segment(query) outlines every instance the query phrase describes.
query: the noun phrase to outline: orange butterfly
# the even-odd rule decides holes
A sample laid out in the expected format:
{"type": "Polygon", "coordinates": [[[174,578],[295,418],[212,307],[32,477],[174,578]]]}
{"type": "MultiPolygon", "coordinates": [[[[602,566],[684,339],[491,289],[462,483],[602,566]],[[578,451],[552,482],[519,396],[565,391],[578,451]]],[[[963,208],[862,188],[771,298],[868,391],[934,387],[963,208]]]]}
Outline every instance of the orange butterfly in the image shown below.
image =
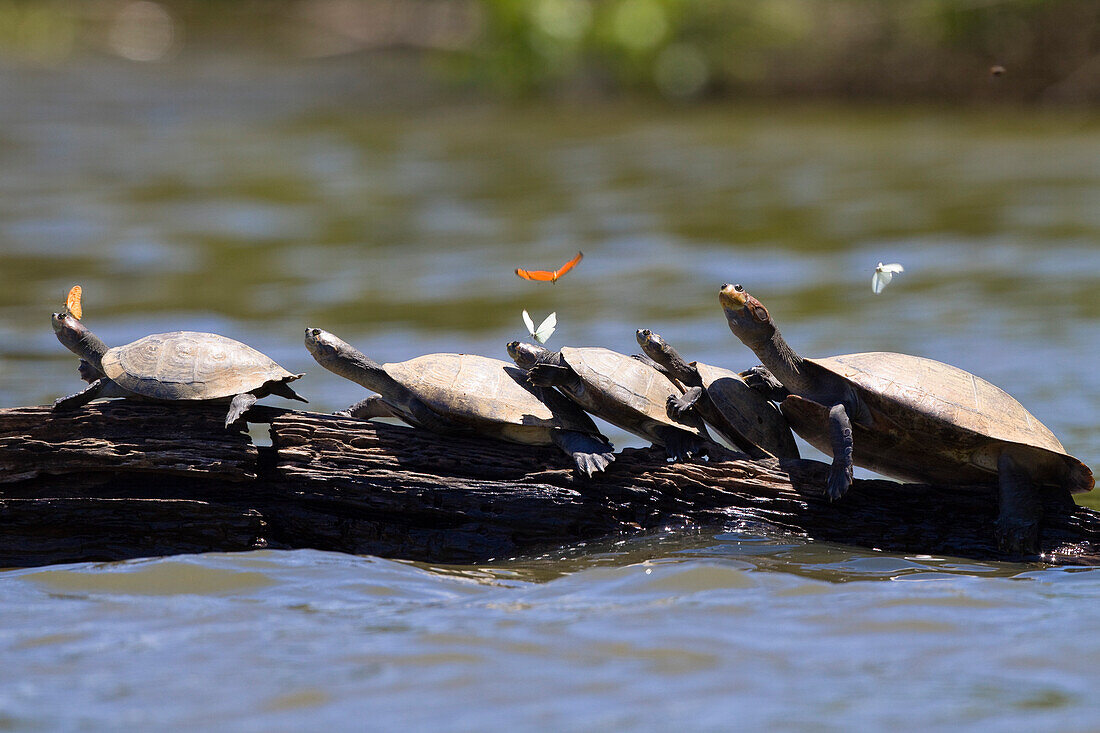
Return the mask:
{"type": "Polygon", "coordinates": [[[547,281],[554,283],[577,265],[583,257],[583,253],[578,252],[576,256],[559,269],[554,271],[531,270],[531,271],[518,268],[515,270],[515,274],[523,279],[539,281],[547,281]]]}
{"type": "Polygon", "coordinates": [[[82,288],[78,285],[74,285],[69,292],[66,301],[66,308],[71,315],[79,321],[82,316],[82,309],[81,302],[82,288]]]}

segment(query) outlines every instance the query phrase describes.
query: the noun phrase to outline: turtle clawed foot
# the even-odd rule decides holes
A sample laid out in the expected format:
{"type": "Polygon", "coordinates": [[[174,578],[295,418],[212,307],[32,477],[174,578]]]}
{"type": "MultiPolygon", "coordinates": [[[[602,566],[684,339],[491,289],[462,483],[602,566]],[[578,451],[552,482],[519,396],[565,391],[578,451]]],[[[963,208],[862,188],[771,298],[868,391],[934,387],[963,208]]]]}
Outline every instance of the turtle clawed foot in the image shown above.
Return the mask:
{"type": "Polygon", "coordinates": [[[788,392],[781,382],[764,366],[757,366],[743,372],[739,375],[749,387],[762,394],[768,400],[781,402],[788,392]]]}
{"type": "Polygon", "coordinates": [[[680,438],[666,439],[665,446],[667,457],[676,462],[686,462],[696,457],[701,457],[707,455],[707,449],[704,443],[692,436],[692,439],[680,438]]]}
{"type": "Polygon", "coordinates": [[[57,411],[70,411],[78,408],[87,402],[82,393],[67,396],[55,400],[52,406],[52,410],[57,411]]]}
{"type": "Polygon", "coordinates": [[[995,535],[999,550],[1010,555],[1035,555],[1039,553],[1039,522],[1016,518],[1000,518],[995,525],[995,535]]]}
{"type": "Polygon", "coordinates": [[[52,410],[58,412],[67,411],[73,409],[73,406],[67,398],[60,398],[55,400],[52,406],[52,410]]]}
{"type": "Polygon", "coordinates": [[[352,417],[352,413],[351,413],[350,409],[345,409],[343,410],[339,410],[332,413],[332,415],[337,416],[348,417],[352,417]]]}
{"type": "Polygon", "coordinates": [[[577,470],[590,478],[596,473],[604,471],[615,459],[614,453],[610,452],[604,453],[582,453],[574,454],[574,461],[577,470]]]}
{"type": "Polygon", "coordinates": [[[853,479],[850,467],[838,466],[833,465],[830,470],[826,488],[825,494],[829,501],[834,501],[840,499],[848,491],[853,479]]]}
{"type": "Polygon", "coordinates": [[[527,378],[528,383],[533,386],[542,387],[553,387],[556,381],[557,370],[539,364],[534,366],[528,371],[527,378]]]}
{"type": "Polygon", "coordinates": [[[89,384],[93,383],[103,376],[102,374],[95,369],[90,363],[81,358],[78,369],[80,378],[89,384]]]}
{"type": "Polygon", "coordinates": [[[666,411],[669,416],[675,419],[683,417],[691,408],[691,404],[685,404],[681,399],[674,395],[669,395],[666,404],[666,411]]]}

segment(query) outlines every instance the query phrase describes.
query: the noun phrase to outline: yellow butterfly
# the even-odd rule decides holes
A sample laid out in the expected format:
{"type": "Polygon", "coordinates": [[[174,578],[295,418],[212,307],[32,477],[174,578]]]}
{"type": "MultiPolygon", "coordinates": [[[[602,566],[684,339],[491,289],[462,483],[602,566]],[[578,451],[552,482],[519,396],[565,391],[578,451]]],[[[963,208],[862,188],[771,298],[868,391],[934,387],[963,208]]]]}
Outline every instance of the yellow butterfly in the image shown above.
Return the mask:
{"type": "Polygon", "coordinates": [[[82,317],[82,308],[81,303],[82,289],[80,285],[74,285],[69,292],[66,301],[66,308],[71,315],[79,321],[82,317]]]}

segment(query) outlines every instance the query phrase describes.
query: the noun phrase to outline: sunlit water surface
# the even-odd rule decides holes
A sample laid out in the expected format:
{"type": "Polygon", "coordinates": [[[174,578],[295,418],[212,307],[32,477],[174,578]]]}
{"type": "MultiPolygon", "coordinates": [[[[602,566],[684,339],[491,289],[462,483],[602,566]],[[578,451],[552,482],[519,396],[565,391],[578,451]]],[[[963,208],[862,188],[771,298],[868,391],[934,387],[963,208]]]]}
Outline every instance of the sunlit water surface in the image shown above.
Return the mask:
{"type": "MultiPolygon", "coordinates": [[[[892,349],[952,362],[1009,389],[1087,463],[1100,464],[1100,248],[1100,125],[1081,113],[874,111],[746,108],[672,109],[583,105],[510,109],[471,105],[395,110],[374,102],[353,61],[276,74],[262,63],[224,61],[141,70],[101,62],[50,71],[0,71],[0,405],[43,404],[80,387],[74,358],[57,344],[47,321],[73,283],[84,285],[86,323],[111,345],[177,328],[218,331],[261,348],[291,370],[311,372],[299,385],[316,410],[334,410],[362,397],[361,389],[317,368],[300,344],[305,325],[331,329],[383,362],[435,351],[464,351],[504,357],[503,343],[524,335],[519,311],[559,314],[555,343],[634,349],[634,328],[653,327],[690,357],[743,369],[756,362],[727,330],[715,300],[721,283],[738,280],[768,304],[792,345],[809,355],[892,349]],[[512,269],[556,267],[580,249],[583,264],[554,286],[522,282],[512,269]],[[902,262],[907,270],[879,297],[869,291],[876,262],[902,262]]],[[[0,729],[460,729],[882,729],[1092,730],[1100,723],[1093,680],[1100,659],[1100,577],[1093,571],[988,564],[797,542],[762,527],[717,529],[560,549],[538,558],[445,568],[303,551],[200,556],[9,571],[0,576],[0,729]]],[[[607,427],[618,445],[638,445],[632,437],[607,427]]]]}

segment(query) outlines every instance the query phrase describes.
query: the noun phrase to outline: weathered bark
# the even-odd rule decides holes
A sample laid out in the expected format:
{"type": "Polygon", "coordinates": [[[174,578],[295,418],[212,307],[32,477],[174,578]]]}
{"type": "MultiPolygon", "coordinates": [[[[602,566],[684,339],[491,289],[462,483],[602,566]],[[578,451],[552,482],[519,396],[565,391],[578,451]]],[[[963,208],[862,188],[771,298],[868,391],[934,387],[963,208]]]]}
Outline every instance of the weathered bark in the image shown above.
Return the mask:
{"type": "MultiPolygon", "coordinates": [[[[957,555],[981,559],[1002,558],[992,540],[997,501],[992,487],[948,488],[859,479],[844,499],[831,504],[821,496],[828,467],[816,461],[752,462],[733,452],[720,461],[668,465],[659,450],[625,449],[607,472],[592,479],[577,477],[560,451],[476,439],[448,438],[399,426],[304,412],[255,407],[249,418],[271,422],[271,447],[255,447],[247,435],[223,429],[224,407],[170,407],[115,400],[56,415],[45,407],[0,409],[0,566],[22,566],[191,552],[303,547],[441,562],[477,562],[615,534],[673,526],[759,526],[819,540],[843,542],[899,552],[957,555]]],[[[1100,563],[1100,514],[1050,498],[1043,533],[1044,562],[1100,563]]]]}

